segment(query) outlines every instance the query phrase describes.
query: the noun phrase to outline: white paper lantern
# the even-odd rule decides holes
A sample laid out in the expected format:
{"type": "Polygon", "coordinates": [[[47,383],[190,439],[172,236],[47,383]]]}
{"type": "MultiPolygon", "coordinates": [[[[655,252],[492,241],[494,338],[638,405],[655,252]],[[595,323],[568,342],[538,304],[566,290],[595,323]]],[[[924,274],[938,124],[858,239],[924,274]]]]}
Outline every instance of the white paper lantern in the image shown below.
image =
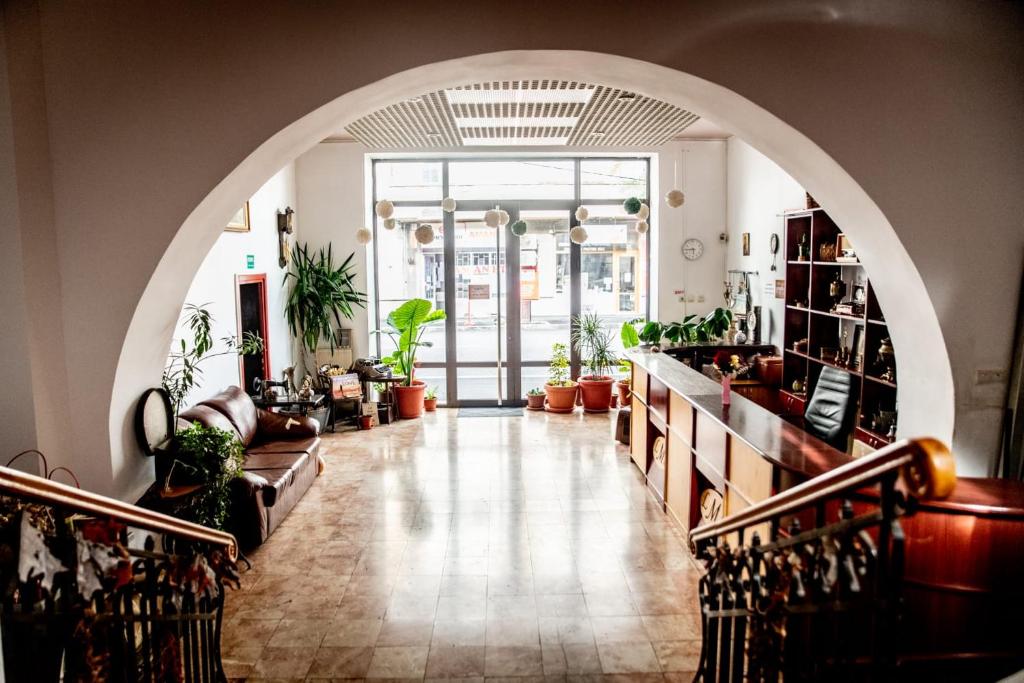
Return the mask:
{"type": "Polygon", "coordinates": [[[589,212],[587,208],[583,206],[579,206],[575,212],[575,216],[577,220],[582,223],[587,220],[589,216],[589,212]]]}
{"type": "Polygon", "coordinates": [[[396,219],[392,218],[388,218],[383,220],[383,227],[388,230],[393,230],[396,226],[396,219]]]}
{"type": "Polygon", "coordinates": [[[443,210],[448,213],[452,213],[456,210],[457,204],[455,199],[451,197],[447,197],[442,200],[441,206],[443,210]]]}
{"type": "Polygon", "coordinates": [[[677,208],[683,204],[685,200],[685,195],[680,189],[673,189],[666,194],[665,199],[667,205],[672,208],[677,208]]]}
{"type": "Polygon", "coordinates": [[[358,243],[362,245],[368,245],[372,240],[372,232],[368,228],[362,227],[356,230],[355,236],[358,243]]]}
{"type": "Polygon", "coordinates": [[[498,210],[499,218],[499,226],[506,226],[510,220],[510,216],[508,212],[504,210],[498,210]]]}
{"type": "Polygon", "coordinates": [[[577,244],[582,244],[586,242],[588,238],[588,232],[581,226],[575,226],[570,230],[569,235],[571,241],[577,244]]]}
{"type": "Polygon", "coordinates": [[[394,205],[391,201],[384,199],[377,201],[375,207],[375,211],[377,216],[383,219],[388,219],[394,214],[394,205]]]}
{"type": "Polygon", "coordinates": [[[487,210],[484,215],[484,221],[487,226],[493,228],[498,228],[500,221],[500,213],[496,210],[487,210]]]}
{"type": "Polygon", "coordinates": [[[422,245],[431,244],[434,240],[434,231],[431,225],[426,224],[422,224],[417,227],[414,234],[417,241],[422,245]]]}
{"type": "Polygon", "coordinates": [[[642,203],[640,209],[636,215],[638,219],[643,220],[647,220],[650,214],[650,208],[646,203],[642,203]]]}
{"type": "Polygon", "coordinates": [[[636,231],[641,234],[644,234],[648,232],[649,228],[647,221],[643,220],[638,220],[635,226],[636,231]]]}

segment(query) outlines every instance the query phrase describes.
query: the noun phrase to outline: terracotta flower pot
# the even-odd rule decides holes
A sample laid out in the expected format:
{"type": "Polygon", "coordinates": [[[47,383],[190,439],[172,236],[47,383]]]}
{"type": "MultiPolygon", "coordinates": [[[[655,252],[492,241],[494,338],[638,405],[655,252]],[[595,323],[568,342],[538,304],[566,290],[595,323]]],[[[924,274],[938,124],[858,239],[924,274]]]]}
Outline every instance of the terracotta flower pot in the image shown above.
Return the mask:
{"type": "Polygon", "coordinates": [[[573,411],[575,407],[575,403],[578,386],[575,384],[566,387],[560,386],[545,385],[546,399],[546,410],[550,412],[559,413],[569,413],[573,411]]]}
{"type": "Polygon", "coordinates": [[[579,379],[580,391],[582,395],[583,408],[587,412],[607,412],[611,401],[612,387],[614,381],[612,377],[604,376],[584,376],[579,379]]]}
{"type": "Polygon", "coordinates": [[[543,394],[527,394],[527,408],[530,410],[544,410],[545,398],[547,397],[543,394]]]}
{"type": "Polygon", "coordinates": [[[409,419],[421,417],[424,407],[424,396],[426,387],[426,383],[420,380],[413,380],[412,386],[395,386],[393,389],[396,393],[399,416],[403,419],[409,419]]]}
{"type": "Polygon", "coordinates": [[[373,424],[373,415],[361,415],[359,418],[359,426],[361,430],[368,430],[372,428],[373,424]]]}
{"type": "Polygon", "coordinates": [[[611,392],[610,394],[609,409],[617,409],[619,405],[618,400],[618,396],[615,392],[611,392]]]}
{"type": "Polygon", "coordinates": [[[432,398],[424,398],[424,410],[427,412],[433,412],[436,410],[437,402],[437,398],[436,397],[432,398]]]}
{"type": "Polygon", "coordinates": [[[619,380],[621,381],[616,382],[616,386],[620,405],[624,407],[630,405],[631,393],[631,386],[629,382],[619,380]]]}

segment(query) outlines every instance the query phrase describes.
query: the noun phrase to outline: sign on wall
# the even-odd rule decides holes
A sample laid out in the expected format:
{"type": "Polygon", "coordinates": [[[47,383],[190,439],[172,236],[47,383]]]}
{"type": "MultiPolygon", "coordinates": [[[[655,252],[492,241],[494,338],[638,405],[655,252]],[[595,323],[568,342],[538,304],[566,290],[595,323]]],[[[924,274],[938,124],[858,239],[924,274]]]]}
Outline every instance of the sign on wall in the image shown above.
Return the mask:
{"type": "Polygon", "coordinates": [[[255,256],[252,254],[246,254],[246,265],[247,269],[252,270],[255,268],[255,256]]]}
{"type": "Polygon", "coordinates": [[[490,284],[468,284],[468,298],[471,300],[490,300],[490,284]]]}

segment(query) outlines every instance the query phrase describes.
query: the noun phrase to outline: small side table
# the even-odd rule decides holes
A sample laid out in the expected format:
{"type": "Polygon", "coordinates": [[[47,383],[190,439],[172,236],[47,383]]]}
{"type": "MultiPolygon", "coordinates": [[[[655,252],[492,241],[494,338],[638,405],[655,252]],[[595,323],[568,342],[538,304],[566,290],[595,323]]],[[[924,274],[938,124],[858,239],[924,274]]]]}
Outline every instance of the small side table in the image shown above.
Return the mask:
{"type": "Polygon", "coordinates": [[[393,387],[406,381],[406,376],[393,376],[364,381],[363,392],[365,396],[370,396],[368,384],[384,384],[387,388],[386,394],[387,400],[385,406],[387,410],[387,424],[394,422],[397,418],[397,397],[393,387]]]}

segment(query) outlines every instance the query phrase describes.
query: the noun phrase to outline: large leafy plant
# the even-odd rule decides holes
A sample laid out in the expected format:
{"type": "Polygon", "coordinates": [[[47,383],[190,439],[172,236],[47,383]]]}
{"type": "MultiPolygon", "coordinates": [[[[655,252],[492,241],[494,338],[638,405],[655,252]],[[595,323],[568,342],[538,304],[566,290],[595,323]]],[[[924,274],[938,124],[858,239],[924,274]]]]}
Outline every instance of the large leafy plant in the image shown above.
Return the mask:
{"type": "Polygon", "coordinates": [[[308,245],[298,245],[294,252],[291,269],[285,274],[284,285],[292,284],[285,307],[285,313],[291,334],[301,342],[302,349],[314,354],[321,339],[328,339],[332,352],[339,340],[337,335],[343,319],[351,319],[354,315],[353,306],[365,307],[366,295],[355,288],[354,253],[350,254],[340,265],[335,265],[331,244],[314,254],[310,252],[308,245]]]}
{"type": "Polygon", "coordinates": [[[643,343],[654,345],[659,344],[664,337],[674,344],[701,343],[712,342],[722,337],[732,322],[732,312],[725,308],[716,308],[699,321],[697,315],[688,315],[680,322],[663,323],[656,321],[647,321],[640,319],[624,322],[620,334],[624,348],[631,348],[643,343]],[[643,325],[638,332],[637,325],[643,325]]]}
{"type": "Polygon", "coordinates": [[[618,361],[611,349],[611,335],[605,329],[599,316],[595,313],[585,313],[574,318],[572,327],[571,340],[583,360],[584,364],[589,368],[593,376],[605,376],[609,374],[612,367],[616,365],[618,361]]]}
{"type": "Polygon", "coordinates": [[[428,300],[418,298],[407,301],[389,314],[385,323],[385,329],[376,332],[387,334],[395,344],[395,352],[381,360],[394,368],[405,377],[404,386],[411,386],[413,379],[412,375],[418,349],[422,347],[430,347],[433,343],[422,341],[422,337],[428,326],[445,318],[445,312],[441,310],[432,310],[432,305],[428,300]]]}
{"type": "Polygon", "coordinates": [[[177,452],[174,469],[181,467],[188,481],[203,485],[190,500],[188,512],[194,522],[226,531],[229,522],[231,495],[231,481],[242,476],[243,454],[242,445],[235,435],[227,431],[194,423],[177,434],[177,452]]]}
{"type": "Polygon", "coordinates": [[[213,338],[212,330],[214,319],[206,308],[192,304],[185,304],[186,316],[185,323],[192,336],[191,345],[183,338],[173,346],[163,373],[161,384],[168,393],[176,416],[193,388],[198,384],[202,376],[201,362],[211,358],[226,355],[254,355],[263,351],[264,343],[261,337],[251,332],[245,332],[241,340],[230,336],[222,337],[219,341],[222,346],[221,350],[216,350],[217,340],[213,338]]]}

